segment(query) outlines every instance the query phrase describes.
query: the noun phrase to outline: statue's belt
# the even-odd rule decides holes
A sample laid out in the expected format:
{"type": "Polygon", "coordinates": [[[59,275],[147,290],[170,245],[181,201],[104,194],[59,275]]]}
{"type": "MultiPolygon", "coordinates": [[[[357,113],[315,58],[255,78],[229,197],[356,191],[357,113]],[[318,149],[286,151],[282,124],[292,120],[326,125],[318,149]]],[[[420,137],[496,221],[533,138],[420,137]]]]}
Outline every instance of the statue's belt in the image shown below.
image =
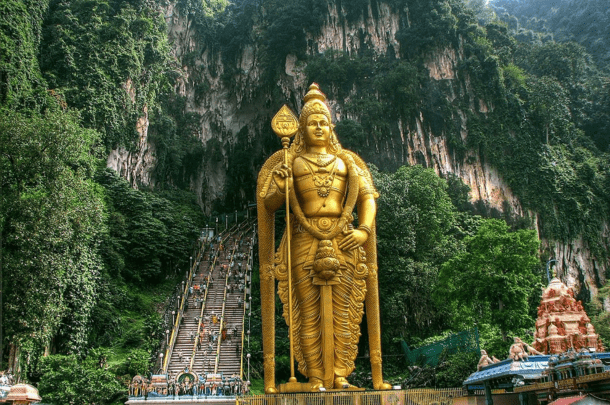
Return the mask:
{"type": "MultiPolygon", "coordinates": [[[[319,231],[323,233],[329,233],[334,230],[340,218],[338,217],[316,217],[312,218],[308,218],[306,219],[309,224],[319,231]]],[[[293,221],[292,227],[293,233],[308,233],[297,221],[293,221]]]]}

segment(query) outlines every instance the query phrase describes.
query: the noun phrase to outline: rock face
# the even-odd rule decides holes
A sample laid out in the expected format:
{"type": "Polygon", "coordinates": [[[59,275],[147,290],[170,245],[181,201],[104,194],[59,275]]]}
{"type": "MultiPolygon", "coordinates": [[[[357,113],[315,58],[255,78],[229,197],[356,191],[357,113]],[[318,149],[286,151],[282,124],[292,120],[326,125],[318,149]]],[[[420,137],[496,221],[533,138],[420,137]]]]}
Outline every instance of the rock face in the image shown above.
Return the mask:
{"type": "MultiPolygon", "coordinates": [[[[189,179],[191,189],[197,193],[202,209],[209,213],[212,202],[226,197],[230,174],[229,163],[237,148],[250,148],[268,156],[273,150],[265,151],[263,144],[268,133],[270,119],[281,105],[278,95],[293,102],[297,109],[308,85],[305,73],[306,62],[293,55],[286,56],[284,74],[280,76],[274,90],[260,90],[263,71],[261,51],[255,44],[242,47],[235,66],[223,66],[222,56],[199,43],[191,20],[181,13],[175,3],[169,2],[164,11],[174,56],[181,66],[180,76],[175,83],[175,92],[186,98],[186,110],[199,116],[197,136],[209,151],[203,154],[195,175],[189,179]],[[221,77],[230,68],[234,73],[229,83],[221,77]],[[198,54],[193,63],[186,64],[184,56],[198,54]],[[202,93],[196,89],[203,84],[207,90],[202,93]],[[245,139],[238,138],[240,131],[247,134],[245,139]]],[[[449,145],[446,134],[434,132],[421,112],[411,125],[402,122],[392,123],[397,132],[377,147],[378,156],[372,163],[391,162],[393,166],[420,164],[433,169],[440,175],[455,174],[470,186],[472,201],[480,200],[490,207],[502,211],[508,207],[517,215],[527,214],[538,222],[536,212],[525,212],[519,201],[496,170],[471,151],[458,159],[449,145]]],[[[307,34],[309,53],[337,50],[350,54],[356,53],[364,45],[379,55],[391,50],[399,56],[400,44],[395,38],[400,26],[407,24],[385,4],[381,4],[374,14],[369,5],[368,14],[351,23],[342,17],[346,10],[339,10],[337,5],[329,6],[326,21],[317,35],[307,34]]],[[[581,239],[565,243],[543,240],[543,248],[550,256],[558,259],[558,273],[575,292],[596,294],[598,287],[605,283],[605,263],[597,262],[581,239]]],[[[446,47],[428,55],[424,62],[430,78],[450,102],[461,95],[468,95],[470,111],[485,115],[494,108],[475,94],[465,73],[458,73],[457,67],[463,59],[462,50],[446,47]]],[[[108,159],[108,166],[114,168],[134,184],[155,185],[151,173],[154,163],[154,146],[147,142],[147,118],[145,113],[139,126],[140,142],[136,151],[114,150],[108,159]]],[[[253,198],[251,186],[245,185],[243,179],[238,179],[229,187],[245,202],[253,198]]],[[[453,120],[458,123],[462,141],[468,138],[467,111],[460,111],[453,120]]],[[[330,98],[331,107],[337,120],[347,117],[343,101],[330,98]]],[[[253,179],[258,169],[253,162],[251,169],[253,179]]],[[[331,89],[321,89],[329,94],[331,89]]]]}
{"type": "Polygon", "coordinates": [[[136,129],[139,136],[137,145],[133,151],[128,150],[122,147],[111,151],[107,159],[107,167],[111,168],[130,182],[135,189],[140,185],[147,186],[154,186],[152,174],[156,161],[154,155],[155,146],[148,141],[148,130],[149,124],[147,107],[145,107],[142,116],[137,120],[136,129]]]}
{"type": "Polygon", "coordinates": [[[400,26],[400,17],[392,11],[388,5],[383,3],[379,5],[377,16],[373,18],[373,14],[370,4],[367,17],[354,24],[350,24],[341,16],[346,14],[345,10],[339,10],[337,4],[329,6],[328,22],[322,27],[321,34],[313,39],[315,46],[311,48],[310,53],[317,49],[320,54],[328,50],[339,50],[352,54],[357,53],[363,42],[377,54],[383,54],[388,50],[388,46],[392,47],[396,55],[400,52],[400,44],[394,37],[400,26]]]}

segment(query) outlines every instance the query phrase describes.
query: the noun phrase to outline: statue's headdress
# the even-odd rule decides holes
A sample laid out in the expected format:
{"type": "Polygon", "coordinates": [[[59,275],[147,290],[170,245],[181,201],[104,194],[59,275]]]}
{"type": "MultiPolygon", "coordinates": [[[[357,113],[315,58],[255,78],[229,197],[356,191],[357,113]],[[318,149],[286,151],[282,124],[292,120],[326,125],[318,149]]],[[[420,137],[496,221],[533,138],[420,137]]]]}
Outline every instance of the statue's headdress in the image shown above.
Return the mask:
{"type": "Polygon", "coordinates": [[[299,122],[302,128],[305,126],[307,117],[312,114],[324,114],[330,123],[331,119],[330,109],[326,102],[326,98],[325,94],[321,92],[317,83],[311,83],[308,93],[304,97],[305,103],[301,111],[299,122]]]}
{"type": "Polygon", "coordinates": [[[329,149],[332,153],[336,153],[341,150],[341,146],[336,136],[332,122],[330,108],[326,102],[326,98],[325,94],[321,92],[317,83],[312,83],[303,99],[305,103],[301,111],[299,119],[299,132],[296,137],[294,142],[294,146],[296,153],[301,153],[304,149],[304,142],[302,134],[306,125],[307,117],[313,114],[322,114],[327,118],[331,128],[330,146],[329,149]]]}

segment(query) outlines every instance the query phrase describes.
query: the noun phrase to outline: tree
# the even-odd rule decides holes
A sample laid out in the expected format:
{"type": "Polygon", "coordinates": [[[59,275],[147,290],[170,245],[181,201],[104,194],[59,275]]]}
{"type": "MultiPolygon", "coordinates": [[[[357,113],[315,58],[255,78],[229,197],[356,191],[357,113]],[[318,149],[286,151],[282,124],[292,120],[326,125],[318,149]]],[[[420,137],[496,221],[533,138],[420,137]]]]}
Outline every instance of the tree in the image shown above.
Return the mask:
{"type": "Polygon", "coordinates": [[[130,148],[137,137],[137,120],[151,112],[151,117],[158,106],[158,96],[166,83],[166,72],[172,69],[169,64],[169,48],[163,17],[151,2],[114,0],[102,1],[75,0],[69,2],[51,1],[46,22],[42,32],[42,42],[39,50],[40,54],[41,69],[50,87],[65,95],[69,106],[81,109],[84,125],[98,130],[102,135],[102,140],[108,150],[121,146],[130,148]]]}
{"type": "Polygon", "coordinates": [[[66,404],[75,405],[98,405],[120,403],[125,399],[126,390],[106,364],[108,353],[104,350],[97,349],[92,351],[88,356],[82,359],[75,355],[53,355],[43,358],[41,367],[42,377],[38,386],[40,394],[44,401],[53,404],[62,405],[66,404]]]}
{"type": "Polygon", "coordinates": [[[372,173],[380,196],[378,200],[377,221],[379,269],[379,284],[381,300],[382,326],[383,330],[392,332],[383,335],[387,341],[402,336],[426,336],[442,330],[446,315],[443,310],[444,305],[438,305],[431,299],[441,263],[445,261],[454,249],[455,241],[451,233],[455,220],[455,210],[447,191],[447,184],[431,169],[425,169],[421,166],[403,167],[394,173],[380,173],[373,166],[372,173]]]}
{"type": "Polygon", "coordinates": [[[449,300],[454,306],[453,322],[456,327],[465,320],[498,325],[501,331],[503,340],[506,341],[509,332],[533,325],[529,304],[531,296],[538,292],[540,285],[539,278],[534,270],[539,263],[537,255],[539,243],[535,230],[521,230],[510,233],[508,225],[502,220],[488,219],[483,221],[475,236],[465,237],[465,250],[443,264],[440,275],[440,282],[435,294],[437,302],[441,303],[449,300]]]}
{"type": "Polygon", "coordinates": [[[26,347],[29,351],[49,347],[52,337],[61,336],[56,342],[64,350],[74,353],[83,350],[86,340],[89,317],[97,297],[96,284],[102,266],[98,251],[101,236],[105,231],[103,205],[100,188],[89,179],[97,160],[92,152],[99,135],[95,131],[81,129],[77,114],[50,109],[44,116],[33,112],[28,115],[1,109],[0,134],[1,211],[3,271],[5,275],[4,324],[6,335],[13,345],[26,347]]]}

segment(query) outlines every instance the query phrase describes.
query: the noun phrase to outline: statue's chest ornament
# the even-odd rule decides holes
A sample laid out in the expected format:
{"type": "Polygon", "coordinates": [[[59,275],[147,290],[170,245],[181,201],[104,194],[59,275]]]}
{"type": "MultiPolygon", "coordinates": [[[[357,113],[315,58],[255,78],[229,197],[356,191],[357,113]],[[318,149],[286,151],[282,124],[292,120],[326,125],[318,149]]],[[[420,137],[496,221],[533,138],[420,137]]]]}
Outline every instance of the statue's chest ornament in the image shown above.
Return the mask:
{"type": "Polygon", "coordinates": [[[337,156],[331,155],[333,159],[327,159],[322,161],[323,166],[317,165],[320,160],[320,156],[318,156],[318,162],[314,162],[305,156],[306,167],[312,176],[312,178],[314,185],[317,189],[317,194],[321,197],[325,198],[329,195],[335,176],[336,166],[337,168],[336,157],[337,156]],[[330,172],[325,167],[332,163],[334,163],[330,172]],[[310,163],[319,167],[314,171],[310,164],[310,163]]]}

